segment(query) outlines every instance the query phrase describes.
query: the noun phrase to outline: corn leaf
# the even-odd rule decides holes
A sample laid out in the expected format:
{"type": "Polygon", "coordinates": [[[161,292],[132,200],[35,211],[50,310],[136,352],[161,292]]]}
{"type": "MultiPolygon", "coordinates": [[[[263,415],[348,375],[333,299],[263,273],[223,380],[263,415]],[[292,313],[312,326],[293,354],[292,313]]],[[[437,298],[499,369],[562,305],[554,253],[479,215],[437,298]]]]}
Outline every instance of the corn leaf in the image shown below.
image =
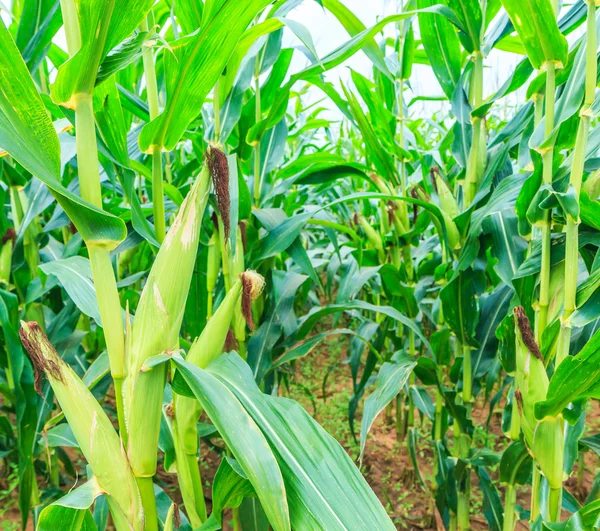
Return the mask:
{"type": "Polygon", "coordinates": [[[279,466],[267,441],[253,418],[246,412],[232,391],[223,383],[209,373],[178,358],[173,358],[174,362],[192,391],[216,427],[239,464],[247,476],[263,506],[275,531],[290,529],[286,490],[279,466]]]}
{"type": "Polygon", "coordinates": [[[383,364],[380,369],[377,378],[376,389],[369,396],[365,402],[363,413],[360,440],[360,459],[363,456],[368,433],[377,415],[401,392],[409,377],[416,365],[414,358],[403,351],[400,351],[393,355],[390,361],[383,364]]]}
{"type": "Polygon", "coordinates": [[[453,10],[465,31],[459,31],[459,36],[466,50],[470,53],[480,49],[481,45],[480,41],[483,18],[481,7],[478,0],[448,0],[449,7],[453,10]]]}
{"type": "Polygon", "coordinates": [[[360,472],[340,445],[328,434],[295,402],[263,394],[256,385],[250,368],[236,353],[223,355],[209,366],[208,371],[222,382],[237,398],[248,414],[253,418],[268,441],[280,465],[286,485],[293,529],[362,530],[391,530],[395,529],[385,510],[368,485],[360,472]],[[342,477],[354,486],[351,490],[337,480],[342,477]]]}
{"type": "Polygon", "coordinates": [[[164,146],[168,151],[173,149],[190,123],[199,113],[206,97],[223,71],[241,36],[255,16],[271,1],[268,0],[224,0],[210,20],[203,17],[203,28],[197,33],[183,38],[172,44],[171,51],[165,55],[166,89],[166,107],[158,117],[144,127],[138,141],[143,152],[147,152],[152,145],[164,146]]]}
{"type": "Polygon", "coordinates": [[[566,39],[560,32],[553,9],[551,0],[502,0],[503,5],[507,12],[524,46],[528,56],[534,68],[539,69],[546,63],[555,62],[559,66],[567,65],[568,47],[566,39]]]}
{"type": "Polygon", "coordinates": [[[60,149],[57,135],[44,106],[17,48],[3,22],[0,20],[0,85],[2,89],[0,96],[0,137],[1,147],[9,153],[30,172],[48,186],[77,228],[86,242],[104,245],[112,249],[126,237],[126,230],[123,221],[88,204],[62,186],[59,180],[60,174],[60,149]]]}
{"type": "Polygon", "coordinates": [[[89,509],[92,505],[97,497],[104,493],[94,478],[73,490],[52,504],[46,507],[41,513],[38,520],[37,531],[55,531],[57,528],[65,531],[96,531],[97,529],[91,513],[89,509]]]}
{"type": "Polygon", "coordinates": [[[76,10],[81,41],[81,46],[66,62],[62,64],[51,90],[52,97],[55,102],[73,107],[72,96],[79,93],[91,93],[95,84],[101,62],[114,47],[118,45],[131,34],[144,18],[153,4],[153,0],[72,0],[76,10]]]}
{"type": "Polygon", "coordinates": [[[47,275],[52,275],[56,276],[73,301],[84,314],[92,317],[101,327],[102,324],[94,287],[89,259],[79,256],[74,256],[67,258],[45,263],[40,265],[40,269],[47,275]]]}
{"type": "Polygon", "coordinates": [[[545,417],[557,417],[567,405],[580,397],[591,396],[598,396],[600,381],[600,332],[597,332],[577,355],[565,358],[558,367],[550,380],[546,400],[539,402],[535,405],[535,412],[536,418],[541,419],[545,417]]]}

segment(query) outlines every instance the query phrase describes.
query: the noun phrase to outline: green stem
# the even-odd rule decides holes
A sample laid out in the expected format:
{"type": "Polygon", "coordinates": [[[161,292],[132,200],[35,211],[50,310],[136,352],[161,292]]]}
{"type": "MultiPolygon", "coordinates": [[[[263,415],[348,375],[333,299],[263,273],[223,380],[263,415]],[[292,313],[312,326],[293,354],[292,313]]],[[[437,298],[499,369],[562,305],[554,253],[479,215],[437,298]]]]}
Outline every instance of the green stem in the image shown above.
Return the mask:
{"type": "MultiPolygon", "coordinates": [[[[113,379],[123,378],[125,374],[125,345],[122,312],[115,276],[108,249],[92,244],[87,247],[103,327],[105,334],[111,372],[113,379]]],[[[82,198],[102,209],[102,204],[94,117],[91,94],[82,94],[75,96],[76,106],[76,143],[80,188],[82,198]]],[[[119,427],[122,434],[126,433],[124,418],[119,417],[119,427]]],[[[122,400],[121,392],[117,396],[117,401],[122,400]]]]}
{"type": "Polygon", "coordinates": [[[239,531],[241,530],[241,526],[239,512],[239,507],[237,507],[232,509],[232,511],[233,527],[234,531],[239,531]]]}
{"type": "Polygon", "coordinates": [[[158,531],[158,520],[157,515],[156,500],[154,492],[153,477],[136,477],[136,480],[141,497],[144,514],[144,531],[158,531]]]}
{"type": "MultiPolygon", "coordinates": [[[[593,2],[588,2],[588,9],[586,43],[586,91],[585,102],[580,114],[580,120],[573,155],[570,178],[570,185],[575,193],[575,198],[579,201],[581,187],[584,169],[585,157],[592,113],[591,108],[595,95],[595,82],[597,74],[596,51],[595,6],[593,2]]],[[[565,267],[564,307],[559,338],[556,363],[557,367],[569,354],[571,331],[570,318],[576,307],[576,298],[578,274],[579,250],[578,228],[580,221],[579,217],[576,218],[567,213],[566,236],[565,267]]]]}
{"type": "MultiPolygon", "coordinates": [[[[415,376],[412,372],[409,377],[409,390],[408,394],[407,415],[407,423],[408,427],[414,427],[414,402],[412,394],[410,392],[410,386],[413,386],[415,383],[415,376]]],[[[415,334],[413,330],[409,328],[409,352],[411,356],[416,357],[415,338],[415,334]]]]}
{"type": "Polygon", "coordinates": [[[211,318],[213,314],[213,292],[208,290],[207,295],[207,313],[206,318],[207,320],[211,318]]]}
{"type": "Polygon", "coordinates": [[[442,422],[443,402],[443,398],[439,388],[436,388],[436,397],[435,420],[435,428],[434,437],[435,441],[442,441],[442,422]]]}
{"type": "Polygon", "coordinates": [[[246,359],[247,357],[247,351],[246,342],[244,341],[238,341],[238,353],[242,359],[246,359]]]}
{"type": "Polygon", "coordinates": [[[468,345],[463,345],[463,402],[465,405],[471,402],[472,398],[472,370],[471,347],[468,345]]]}
{"type": "Polygon", "coordinates": [[[470,529],[469,507],[470,503],[470,468],[465,471],[466,476],[464,482],[464,490],[458,492],[457,507],[457,527],[458,531],[466,531],[470,529]]]}
{"type": "Polygon", "coordinates": [[[512,483],[508,483],[506,487],[505,495],[504,512],[503,531],[513,531],[515,527],[515,518],[516,510],[515,512],[516,498],[516,485],[512,483]]]}
{"type": "Polygon", "coordinates": [[[159,243],[163,241],[166,233],[165,222],[164,199],[162,161],[162,151],[160,146],[154,145],[152,148],[152,191],[153,209],[156,238],[159,243]]]}
{"type": "MultiPolygon", "coordinates": [[[[257,208],[260,203],[261,182],[262,176],[260,146],[260,140],[254,145],[254,203],[257,208]]],[[[255,122],[259,123],[262,117],[261,102],[260,73],[261,55],[259,53],[256,60],[255,75],[255,122]]]]}
{"type": "Polygon", "coordinates": [[[96,141],[95,120],[94,116],[92,94],[83,93],[75,95],[76,115],[76,148],[80,190],[82,198],[97,207],[102,209],[102,204],[100,178],[98,166],[99,164],[96,141]]]}
{"type": "Polygon", "coordinates": [[[530,505],[530,522],[534,523],[540,513],[539,497],[541,482],[541,474],[537,466],[534,463],[532,474],[531,504],[530,505]]]}
{"type": "MultiPolygon", "coordinates": [[[[165,224],[164,201],[162,160],[162,148],[158,145],[152,145],[152,191],[154,222],[157,241],[161,244],[164,239],[165,235],[165,224]]],[[[157,79],[152,47],[148,46],[144,46],[142,54],[150,119],[153,120],[159,115],[159,103],[157,79]]],[[[148,31],[154,26],[154,18],[151,11],[146,20],[142,23],[141,27],[143,31],[148,31]]]]}
{"type": "MultiPolygon", "coordinates": [[[[551,213],[549,210],[544,213],[544,218],[542,221],[541,234],[542,254],[541,263],[539,303],[536,327],[536,340],[540,345],[542,336],[547,324],[548,307],[549,303],[550,265],[551,219],[551,213]]],[[[555,70],[555,64],[550,61],[547,65],[545,107],[545,137],[548,138],[552,132],[554,124],[555,70]]],[[[553,178],[553,147],[549,147],[543,154],[543,184],[551,187],[553,178]]]]}
{"type": "Polygon", "coordinates": [[[105,335],[111,370],[113,378],[125,378],[125,352],[124,331],[122,313],[116,281],[109,251],[105,248],[94,245],[89,245],[88,252],[103,327],[105,335]]]}
{"type": "Polygon", "coordinates": [[[548,512],[547,519],[551,522],[560,522],[561,515],[562,501],[562,490],[563,492],[562,486],[556,489],[550,488],[549,491],[548,508],[548,512]]]}
{"type": "Polygon", "coordinates": [[[72,56],[80,50],[81,46],[81,36],[75,0],[61,0],[60,3],[67,44],[67,49],[70,56],[72,56]]]}
{"type": "MultiPolygon", "coordinates": [[[[482,132],[482,117],[473,117],[471,121],[472,123],[472,140],[467,163],[465,183],[465,209],[470,206],[476,195],[481,164],[482,132]]],[[[473,66],[470,90],[470,98],[472,107],[476,108],[480,106],[482,102],[483,92],[483,54],[477,49],[473,54],[473,66]]]]}

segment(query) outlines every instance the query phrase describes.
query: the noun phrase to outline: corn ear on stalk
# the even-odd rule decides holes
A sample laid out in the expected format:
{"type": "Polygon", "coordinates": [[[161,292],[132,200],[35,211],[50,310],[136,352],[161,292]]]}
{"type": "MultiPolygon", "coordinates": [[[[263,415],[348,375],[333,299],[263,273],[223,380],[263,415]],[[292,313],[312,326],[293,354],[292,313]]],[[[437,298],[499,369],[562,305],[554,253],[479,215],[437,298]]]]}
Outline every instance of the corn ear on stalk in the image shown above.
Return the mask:
{"type": "Polygon", "coordinates": [[[16,236],[14,229],[8,229],[5,235],[3,236],[0,248],[0,282],[9,283],[10,279],[13,250],[13,243],[16,236]]]}
{"type": "MultiPolygon", "coordinates": [[[[197,459],[198,447],[197,423],[201,413],[201,407],[198,401],[192,398],[176,395],[174,399],[174,433],[178,475],[183,499],[192,524],[196,526],[206,519],[206,511],[202,490],[197,487],[201,482],[197,459]]],[[[241,298],[241,311],[246,318],[251,319],[251,304],[260,294],[264,286],[264,278],[253,271],[246,271],[238,277],[199,337],[193,343],[185,360],[202,368],[204,368],[223,352],[234,312],[241,298]]]]}
{"type": "Polygon", "coordinates": [[[32,360],[35,370],[36,389],[40,390],[42,374],[46,375],[83,454],[93,470],[97,483],[108,496],[109,504],[116,521],[121,520],[123,516],[132,530],[144,530],[144,519],[141,501],[135,479],[119,437],[101,406],[79,377],[60,357],[54,349],[37,322],[22,322],[20,332],[21,340],[32,360]]]}
{"type": "Polygon", "coordinates": [[[128,453],[133,471],[137,477],[152,477],[155,473],[163,391],[166,375],[165,364],[147,371],[143,366],[144,361],[154,355],[177,348],[180,329],[196,257],[201,223],[208,197],[210,181],[208,169],[205,165],[190,191],[160,249],[142,293],[131,331],[131,340],[127,355],[128,370],[125,385],[125,414],[128,430],[128,453]]]}
{"type": "Polygon", "coordinates": [[[561,416],[554,418],[546,418],[538,422],[534,433],[533,444],[533,452],[536,460],[543,474],[547,479],[551,489],[562,489],[563,480],[567,479],[563,471],[564,449],[564,422],[561,416]]]}
{"type": "Polygon", "coordinates": [[[361,214],[355,213],[354,217],[354,221],[356,225],[360,225],[364,232],[368,240],[372,246],[378,253],[378,257],[381,262],[385,262],[385,254],[382,240],[381,236],[369,223],[361,214]]]}
{"type": "Polygon", "coordinates": [[[452,192],[445,181],[441,176],[436,167],[432,172],[434,179],[434,183],[440,204],[441,210],[447,214],[450,218],[452,220],[460,214],[459,208],[455,198],[452,192]]]}
{"type": "Polygon", "coordinates": [[[515,395],[521,416],[521,426],[529,449],[533,450],[533,438],[537,422],[534,412],[535,403],[545,399],[549,383],[542,355],[536,342],[530,324],[523,307],[518,306],[514,308],[515,324],[515,332],[517,340],[516,351],[516,378],[517,388],[515,395]]]}

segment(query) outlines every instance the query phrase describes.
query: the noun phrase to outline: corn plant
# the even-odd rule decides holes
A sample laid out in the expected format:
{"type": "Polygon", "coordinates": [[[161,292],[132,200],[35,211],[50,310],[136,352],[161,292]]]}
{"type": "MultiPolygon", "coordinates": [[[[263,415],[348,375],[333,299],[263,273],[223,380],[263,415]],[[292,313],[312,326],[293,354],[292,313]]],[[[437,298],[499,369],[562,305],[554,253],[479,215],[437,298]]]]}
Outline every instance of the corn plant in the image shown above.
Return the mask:
{"type": "MultiPolygon", "coordinates": [[[[273,528],[334,527],[394,528],[390,519],[348,456],[297,404],[261,393],[246,362],[247,336],[265,316],[259,303],[265,281],[261,275],[246,268],[262,259],[245,257],[244,235],[249,216],[245,204],[245,153],[223,153],[232,128],[243,127],[229,101],[249,88],[235,78],[253,42],[277,30],[280,37],[259,42],[254,77],[275,67],[262,49],[279,45],[287,7],[283,1],[268,10],[269,1],[206,3],[201,15],[181,5],[165,38],[158,31],[171,15],[150,2],[64,2],[60,7],[68,51],[52,56],[57,75],[51,82],[43,51],[34,68],[2,24],[2,145],[10,157],[3,165],[11,175],[11,220],[15,231],[3,243],[3,282],[16,293],[3,292],[3,338],[12,359],[6,370],[18,412],[23,526],[34,504],[37,529],[88,528],[110,516],[116,529],[167,529],[182,524],[197,528],[221,527],[224,509],[232,509],[235,526],[248,525],[254,517],[240,517],[242,499],[249,498],[273,528]],[[41,510],[33,467],[38,450],[34,442],[42,430],[46,439],[63,433],[88,461],[88,482],[41,510]],[[202,412],[209,417],[228,448],[213,486],[213,511],[207,515],[200,475],[198,421],[202,412]],[[38,276],[41,226],[47,228],[53,246],[70,251],[39,266],[44,275],[35,286],[37,298],[60,285],[56,317],[26,303],[26,284],[38,276]],[[185,507],[180,511],[154,483],[160,447],[165,468],[176,472],[185,507]],[[84,345],[64,346],[53,332],[68,317],[73,338],[85,336],[84,345]],[[111,385],[117,419],[116,428],[94,392],[111,385]],[[197,121],[212,90],[213,120],[197,121]],[[27,248],[27,277],[22,277],[20,251],[27,248]],[[74,153],[61,165],[69,140],[74,139],[74,153]],[[350,489],[333,478],[355,478],[350,489]],[[37,178],[44,184],[42,200],[36,197],[37,178]],[[43,208],[56,204],[54,214],[41,215],[43,208]],[[179,140],[190,134],[191,149],[179,140]],[[212,128],[210,146],[203,134],[212,128]],[[51,411],[54,396],[61,410],[51,411]],[[30,358],[24,357],[16,333],[30,358]],[[29,194],[19,188],[25,181],[29,194]]],[[[272,153],[262,151],[260,141],[253,151],[255,202],[260,202],[261,178],[272,170],[272,153]]],[[[59,486],[59,466],[55,447],[47,443],[46,467],[59,486]]],[[[276,70],[262,100],[257,92],[256,112],[267,109],[280,75],[276,70]]],[[[61,20],[52,13],[47,37],[49,43],[61,20]]],[[[253,242],[269,249],[274,234],[253,242]]],[[[289,23],[310,44],[307,36],[289,23]]]]}
{"type": "Polygon", "coordinates": [[[598,18],[593,1],[564,6],[549,0],[409,0],[368,28],[343,1],[318,1],[348,32],[348,40],[320,58],[309,30],[292,17],[297,0],[157,1],[144,0],[35,2],[27,0],[0,7],[0,183],[0,300],[1,388],[7,414],[0,426],[0,456],[17,471],[22,528],[32,519],[36,529],[178,529],[242,529],[395,529],[393,501],[378,499],[357,467],[369,453],[376,419],[384,416],[411,468],[401,489],[421,489],[431,498],[430,527],[467,531],[480,511],[490,529],[588,529],[600,527],[599,474],[587,498],[566,482],[577,469],[576,483],[582,487],[586,452],[598,452],[598,437],[585,414],[599,395],[599,249],[598,18]],[[295,368],[308,363],[321,341],[334,336],[347,348],[348,420],[355,446],[345,450],[288,394],[303,383],[295,368]],[[347,80],[334,84],[327,74],[362,50],[373,72],[350,71],[347,80]],[[494,91],[493,63],[501,52],[516,58],[515,65],[494,91]],[[493,448],[485,435],[500,413],[503,435],[493,448]],[[430,69],[438,84],[420,94],[418,73],[430,69]],[[219,455],[215,477],[206,477],[207,445],[219,455]],[[301,48],[309,63],[297,70],[293,58],[301,48]],[[301,47],[284,47],[283,34],[301,47]]]}

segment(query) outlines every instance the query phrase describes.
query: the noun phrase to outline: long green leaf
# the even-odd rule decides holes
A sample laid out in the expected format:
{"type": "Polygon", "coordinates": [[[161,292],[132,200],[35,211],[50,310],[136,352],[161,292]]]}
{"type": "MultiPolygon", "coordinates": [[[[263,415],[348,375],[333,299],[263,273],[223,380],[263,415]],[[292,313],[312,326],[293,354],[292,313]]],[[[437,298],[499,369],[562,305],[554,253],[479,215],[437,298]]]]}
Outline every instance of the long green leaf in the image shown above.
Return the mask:
{"type": "Polygon", "coordinates": [[[390,362],[387,362],[382,365],[377,376],[376,390],[366,399],[363,412],[360,440],[360,454],[361,460],[364,453],[365,446],[368,433],[376,417],[402,390],[416,364],[414,358],[401,350],[393,356],[390,362]]]}
{"type": "Polygon", "coordinates": [[[220,8],[198,33],[180,39],[171,45],[171,50],[165,54],[164,61],[166,76],[166,106],[162,113],[142,130],[139,139],[141,150],[147,153],[152,145],[162,146],[171,151],[180,139],[188,125],[199,113],[206,97],[223,71],[241,36],[249,24],[260,11],[269,4],[271,0],[224,0],[220,8]]]}
{"type": "Polygon", "coordinates": [[[568,45],[566,39],[560,32],[552,5],[551,0],[501,0],[525,48],[528,56],[534,68],[539,69],[546,63],[555,62],[559,66],[567,65],[568,45]]]}
{"type": "Polygon", "coordinates": [[[232,391],[263,432],[278,459],[286,484],[293,529],[362,530],[391,530],[395,528],[385,511],[359,471],[339,444],[329,435],[295,402],[266,395],[260,392],[254,381],[251,370],[236,353],[223,355],[209,366],[208,371],[213,374],[232,391]]]}
{"type": "Polygon", "coordinates": [[[30,172],[48,186],[77,228],[86,242],[113,248],[125,238],[126,230],[124,222],[115,216],[106,213],[85,202],[60,184],[60,149],[57,135],[23,60],[4,23],[0,20],[0,87],[0,145],[30,172]]]}
{"type": "MultiPolygon", "coordinates": [[[[422,12],[417,15],[424,49],[434,73],[447,97],[451,98],[460,77],[460,44],[455,29],[448,20],[433,13],[422,12]]],[[[437,5],[437,0],[418,0],[417,4],[420,10],[437,5]]]]}
{"type": "Polygon", "coordinates": [[[276,531],[290,529],[286,491],[279,466],[256,422],[244,409],[234,394],[221,382],[208,372],[177,358],[172,359],[205,411],[216,427],[253,486],[269,518],[270,523],[276,531]]]}

